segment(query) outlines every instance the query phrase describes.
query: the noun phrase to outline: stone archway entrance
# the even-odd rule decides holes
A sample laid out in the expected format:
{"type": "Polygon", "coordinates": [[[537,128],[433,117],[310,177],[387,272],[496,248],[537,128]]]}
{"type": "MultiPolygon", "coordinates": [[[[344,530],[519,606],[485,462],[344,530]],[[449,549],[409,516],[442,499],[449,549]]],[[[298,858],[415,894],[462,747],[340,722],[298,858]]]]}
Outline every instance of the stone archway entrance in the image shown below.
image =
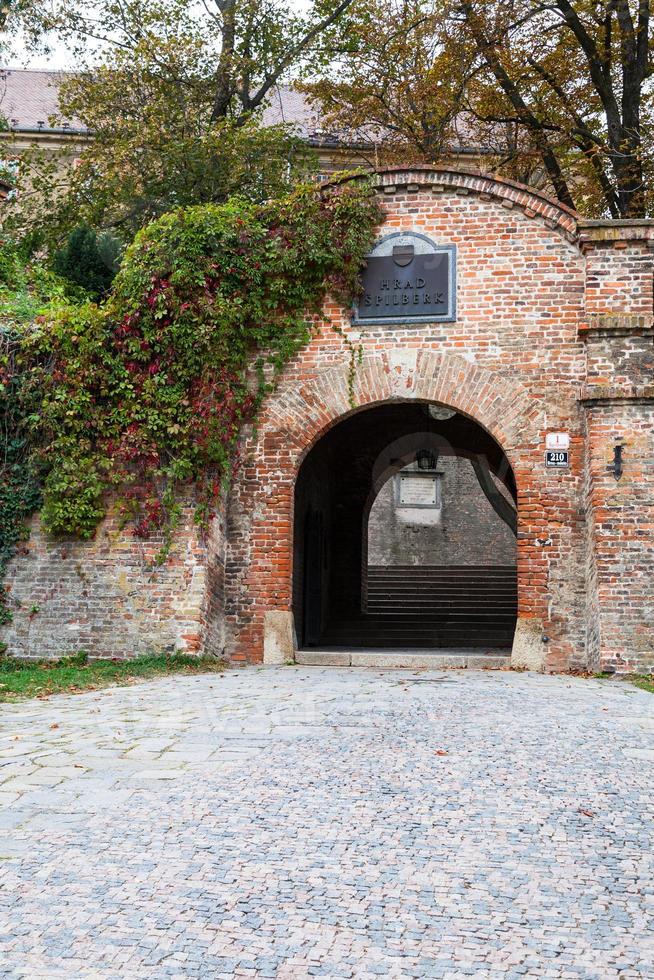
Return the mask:
{"type": "Polygon", "coordinates": [[[330,430],[365,409],[390,403],[412,403],[424,418],[423,403],[448,405],[463,417],[475,420],[508,457],[517,487],[519,523],[517,545],[518,614],[511,663],[542,666],[559,651],[559,636],[570,628],[552,620],[550,613],[550,572],[552,552],[542,545],[556,499],[552,499],[542,467],[542,408],[515,379],[494,374],[456,354],[398,348],[365,354],[357,369],[353,390],[348,390],[349,361],[340,354],[338,361],[316,370],[306,380],[290,374],[266,403],[257,430],[242,443],[240,468],[232,490],[226,536],[224,649],[233,662],[283,663],[296,657],[300,628],[295,622],[294,563],[296,542],[295,491],[298,474],[309,453],[330,430]]]}
{"type": "Polygon", "coordinates": [[[453,409],[421,401],[399,401],[364,409],[333,426],[312,448],[299,468],[294,497],[293,614],[300,649],[484,649],[495,652],[510,650],[515,630],[517,599],[516,552],[516,486],[513,471],[499,444],[475,421],[453,409]]]}

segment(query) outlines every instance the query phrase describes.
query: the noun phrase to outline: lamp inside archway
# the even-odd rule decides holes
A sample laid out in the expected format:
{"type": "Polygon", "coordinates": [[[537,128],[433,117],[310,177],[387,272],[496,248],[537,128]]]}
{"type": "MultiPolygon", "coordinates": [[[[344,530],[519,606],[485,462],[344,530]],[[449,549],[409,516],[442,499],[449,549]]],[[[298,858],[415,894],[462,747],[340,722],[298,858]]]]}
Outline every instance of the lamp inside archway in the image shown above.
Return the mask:
{"type": "Polygon", "coordinates": [[[436,469],[437,461],[437,456],[432,450],[422,449],[417,452],[416,457],[416,461],[418,469],[424,471],[428,471],[436,469]]]}

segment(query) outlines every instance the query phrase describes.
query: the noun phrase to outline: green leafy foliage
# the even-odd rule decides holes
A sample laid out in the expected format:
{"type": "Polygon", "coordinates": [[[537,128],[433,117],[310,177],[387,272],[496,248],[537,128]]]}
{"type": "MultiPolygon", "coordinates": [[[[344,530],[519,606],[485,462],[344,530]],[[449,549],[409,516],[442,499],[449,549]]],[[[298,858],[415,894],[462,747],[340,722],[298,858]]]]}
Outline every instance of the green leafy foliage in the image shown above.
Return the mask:
{"type": "MultiPolygon", "coordinates": [[[[95,135],[75,161],[64,153],[54,154],[35,146],[24,153],[18,183],[20,194],[7,205],[6,225],[32,249],[54,251],[65,243],[68,233],[82,222],[91,227],[108,230],[123,243],[130,242],[138,230],[170,210],[205,203],[222,203],[237,194],[259,203],[289,192],[296,181],[306,179],[315,169],[313,155],[285,125],[262,127],[255,118],[238,124],[222,119],[206,130],[188,125],[186,119],[172,120],[166,116],[172,110],[167,93],[157,93],[146,99],[147,118],[135,117],[129,106],[107,110],[109,117],[99,121],[89,112],[85,120],[95,135]]],[[[134,79],[123,74],[110,81],[115,88],[124,93],[134,79]]],[[[88,81],[75,76],[62,86],[62,100],[70,87],[88,81]]],[[[64,102],[69,113],[78,112],[75,102],[64,102]]],[[[98,89],[104,91],[107,86],[98,81],[98,89]]]]}
{"type": "Polygon", "coordinates": [[[4,329],[15,330],[32,322],[40,315],[71,299],[86,297],[81,291],[71,288],[54,272],[38,261],[30,261],[27,250],[7,236],[0,238],[0,326],[4,329]]]}
{"type": "Polygon", "coordinates": [[[87,226],[81,224],[69,234],[65,247],[57,251],[54,256],[53,267],[57,274],[85,290],[95,299],[101,298],[109,289],[117,270],[118,252],[112,246],[111,239],[105,234],[100,242],[95,232],[87,226]]]}
{"type": "MultiPolygon", "coordinates": [[[[20,431],[12,438],[7,440],[5,446],[5,457],[0,474],[0,579],[2,578],[8,562],[13,556],[19,543],[28,537],[27,521],[29,517],[38,507],[41,501],[40,488],[31,470],[26,452],[27,443],[20,431]]],[[[0,393],[0,412],[4,426],[15,421],[7,407],[12,401],[16,393],[11,390],[13,386],[10,382],[7,388],[0,393]]],[[[0,591],[0,625],[8,622],[12,619],[4,591],[0,591]]]]}
{"type": "Polygon", "coordinates": [[[236,193],[261,202],[285,193],[316,169],[317,159],[297,129],[284,123],[277,89],[325,57],[328,28],[340,21],[353,0],[308,0],[299,5],[282,0],[221,0],[203,5],[192,0],[55,0],[34,5],[34,17],[52,37],[56,36],[73,57],[77,70],[61,78],[57,123],[81,125],[93,135],[71,154],[70,147],[34,147],[22,154],[16,195],[5,210],[5,221],[37,247],[59,248],[70,230],[82,221],[94,228],[110,228],[127,243],[139,228],[173,208],[204,203],[220,203],[236,193]]]}
{"type": "MultiPolygon", "coordinates": [[[[23,351],[26,326],[36,317],[56,308],[64,302],[65,285],[41,266],[28,264],[20,250],[8,239],[0,242],[0,581],[8,562],[28,535],[27,520],[42,502],[38,475],[33,468],[31,426],[40,402],[30,384],[30,370],[23,351]]],[[[0,591],[0,624],[10,621],[11,615],[4,591],[0,591]]]]}
{"type": "Polygon", "coordinates": [[[119,494],[125,520],[133,519],[135,535],[146,536],[155,529],[173,530],[178,513],[177,492],[181,484],[196,486],[199,520],[210,514],[228,473],[239,429],[245,420],[252,419],[279,371],[310,336],[312,314],[317,322],[326,290],[348,302],[357,290],[360,268],[382,214],[366,183],[350,180],[323,194],[309,184],[278,200],[260,206],[243,199],[176,210],[155,221],[136,235],[105,304],[58,305],[53,314],[41,316],[22,344],[31,369],[25,379],[25,404],[39,404],[30,417],[32,445],[31,465],[43,476],[43,523],[52,533],[90,537],[104,514],[109,493],[119,494]]]}

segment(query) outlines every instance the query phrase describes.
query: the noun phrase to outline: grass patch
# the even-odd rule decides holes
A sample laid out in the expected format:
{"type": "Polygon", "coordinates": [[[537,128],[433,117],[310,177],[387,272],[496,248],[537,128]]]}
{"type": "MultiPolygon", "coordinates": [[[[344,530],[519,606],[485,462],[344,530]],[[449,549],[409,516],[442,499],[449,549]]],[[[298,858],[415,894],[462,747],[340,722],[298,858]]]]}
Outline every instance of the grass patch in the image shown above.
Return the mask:
{"type": "Polygon", "coordinates": [[[654,677],[651,675],[636,675],[628,679],[635,685],[635,686],[650,693],[654,693],[654,677]]]}
{"type": "Polygon", "coordinates": [[[57,693],[76,693],[116,685],[128,685],[137,680],[165,674],[191,674],[223,672],[226,666],[222,661],[207,657],[196,657],[182,654],[145,656],[129,661],[102,659],[89,661],[87,655],[82,652],[73,656],[54,661],[28,661],[7,657],[0,657],[0,702],[9,702],[33,697],[42,698],[57,693]]]}
{"type": "Polygon", "coordinates": [[[643,675],[631,674],[617,675],[613,673],[602,672],[598,672],[591,675],[594,679],[608,679],[614,681],[627,682],[637,687],[650,693],[654,693],[654,675],[643,675]]]}

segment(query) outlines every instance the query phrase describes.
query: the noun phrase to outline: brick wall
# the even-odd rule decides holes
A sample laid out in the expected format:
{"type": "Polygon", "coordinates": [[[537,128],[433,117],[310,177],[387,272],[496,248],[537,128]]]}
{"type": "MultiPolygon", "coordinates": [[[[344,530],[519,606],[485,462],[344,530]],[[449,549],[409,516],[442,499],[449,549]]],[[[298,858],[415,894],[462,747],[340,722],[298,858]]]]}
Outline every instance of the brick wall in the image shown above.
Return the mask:
{"type": "MultiPolygon", "coordinates": [[[[447,174],[440,180],[424,175],[425,184],[410,184],[411,176],[387,175],[383,178],[388,230],[411,228],[441,242],[458,246],[458,315],[455,323],[351,329],[346,312],[333,306],[328,311],[365,349],[356,383],[356,400],[360,406],[397,398],[424,398],[448,404],[473,417],[495,437],[510,458],[518,485],[520,524],[517,549],[520,574],[520,613],[533,635],[550,637],[542,652],[552,669],[583,661],[582,571],[583,536],[578,513],[583,461],[581,430],[582,414],[576,396],[586,361],[578,326],[583,322],[584,258],[569,237],[575,224],[565,211],[548,210],[542,217],[513,187],[493,195],[493,184],[447,174]],[[570,471],[552,473],[544,469],[544,428],[568,429],[575,443],[570,471]],[[560,598],[553,607],[552,591],[560,598]]],[[[290,611],[291,578],[292,490],[298,465],[312,443],[349,410],[347,387],[347,355],[337,335],[324,328],[288,368],[279,387],[263,413],[257,439],[244,440],[246,464],[230,500],[230,528],[248,528],[229,547],[227,597],[227,642],[234,659],[249,659],[262,649],[265,607],[290,611]],[[259,603],[246,602],[256,592],[259,603]]]]}
{"type": "Polygon", "coordinates": [[[208,542],[200,540],[191,504],[184,509],[181,524],[171,554],[163,566],[156,563],[164,539],[156,535],[144,542],[135,538],[110,515],[99,528],[93,540],[84,543],[74,539],[48,540],[42,532],[37,518],[33,521],[30,539],[11,565],[5,582],[14,621],[1,632],[10,654],[32,658],[53,658],[84,650],[95,656],[128,659],[143,653],[181,650],[190,654],[202,651],[209,640],[212,648],[220,651],[222,635],[221,559],[215,556],[224,553],[221,518],[215,519],[208,542]],[[207,563],[207,551],[214,559],[207,563]]]}
{"type": "Polygon", "coordinates": [[[387,216],[383,233],[408,228],[457,249],[458,303],[456,322],[352,328],[348,311],[328,302],[325,313],[363,348],[351,405],[348,389],[349,356],[336,332],[317,323],[313,339],[289,366],[265,404],[256,430],[242,433],[242,464],[230,494],[226,528],[216,527],[206,543],[199,541],[189,515],[179,534],[173,559],[163,569],[152,568],[152,553],[109,522],[89,544],[45,542],[37,529],[27,552],[12,564],[7,582],[21,607],[4,637],[13,653],[55,655],[75,647],[124,656],[152,647],[227,650],[235,663],[261,661],[265,644],[293,644],[294,480],[309,450],[333,426],[356,410],[391,401],[432,401],[449,406],[477,421],[502,446],[516,477],[518,500],[519,615],[514,662],[554,670],[609,665],[621,670],[652,664],[652,505],[654,485],[652,470],[652,265],[654,230],[651,222],[587,222],[542,195],[507,181],[444,169],[385,172],[376,178],[387,216]],[[545,433],[563,430],[570,435],[570,469],[545,469],[545,433]],[[618,484],[606,470],[617,437],[625,442],[625,474],[618,484]]]}
{"type": "Polygon", "coordinates": [[[652,293],[652,238],[639,241],[637,236],[651,234],[650,223],[599,227],[591,225],[581,237],[588,270],[586,302],[587,321],[582,329],[586,350],[586,370],[580,400],[585,407],[587,468],[585,497],[587,584],[586,630],[588,668],[621,672],[650,671],[654,668],[654,440],[654,299],[652,293]],[[616,445],[623,445],[624,472],[618,481],[611,470],[616,445]]]}
{"type": "Polygon", "coordinates": [[[587,546],[589,606],[587,610],[588,662],[591,668],[621,672],[650,672],[654,666],[654,403],[646,400],[602,398],[598,391],[586,391],[588,418],[588,477],[587,490],[588,542],[587,546]],[[618,481],[612,470],[615,445],[623,445],[624,472],[618,481]]]}
{"type": "MultiPolygon", "coordinates": [[[[587,560],[593,518],[586,507],[585,405],[578,399],[591,358],[607,357],[616,367],[612,378],[620,378],[620,360],[640,365],[641,376],[647,376],[649,349],[633,332],[634,321],[623,324],[626,333],[607,353],[589,355],[587,342],[586,269],[593,274],[588,288],[592,313],[643,315],[651,306],[651,227],[646,223],[623,230],[578,221],[566,211],[511,185],[445,172],[384,175],[379,182],[388,214],[386,230],[413,229],[441,242],[458,245],[458,315],[455,323],[394,327],[370,327],[350,334],[363,345],[365,356],[357,377],[356,398],[361,406],[398,398],[425,398],[446,403],[470,415],[498,439],[514,467],[518,486],[519,642],[529,648],[525,661],[554,670],[586,666],[588,613],[592,609],[593,569],[587,560]],[[544,465],[545,432],[565,430],[571,438],[569,470],[547,470],[544,465]]],[[[230,520],[234,529],[247,522],[248,531],[230,551],[234,573],[227,587],[227,644],[235,659],[249,659],[262,648],[265,609],[289,610],[292,573],[285,559],[290,550],[292,489],[298,465],[314,441],[349,412],[346,357],[337,337],[324,329],[289,368],[263,416],[258,438],[243,441],[252,462],[232,494],[230,520]],[[267,516],[278,532],[271,539],[264,520],[253,516],[264,485],[268,495],[267,516]],[[242,600],[255,590],[259,599],[245,607],[242,600]]],[[[328,313],[349,330],[345,312],[330,306],[328,313]]],[[[609,655],[600,642],[599,659],[609,655]]]]}
{"type": "Polygon", "coordinates": [[[586,251],[586,309],[589,314],[642,314],[651,315],[653,307],[652,252],[647,242],[631,242],[620,239],[606,240],[600,237],[586,251]]]}

